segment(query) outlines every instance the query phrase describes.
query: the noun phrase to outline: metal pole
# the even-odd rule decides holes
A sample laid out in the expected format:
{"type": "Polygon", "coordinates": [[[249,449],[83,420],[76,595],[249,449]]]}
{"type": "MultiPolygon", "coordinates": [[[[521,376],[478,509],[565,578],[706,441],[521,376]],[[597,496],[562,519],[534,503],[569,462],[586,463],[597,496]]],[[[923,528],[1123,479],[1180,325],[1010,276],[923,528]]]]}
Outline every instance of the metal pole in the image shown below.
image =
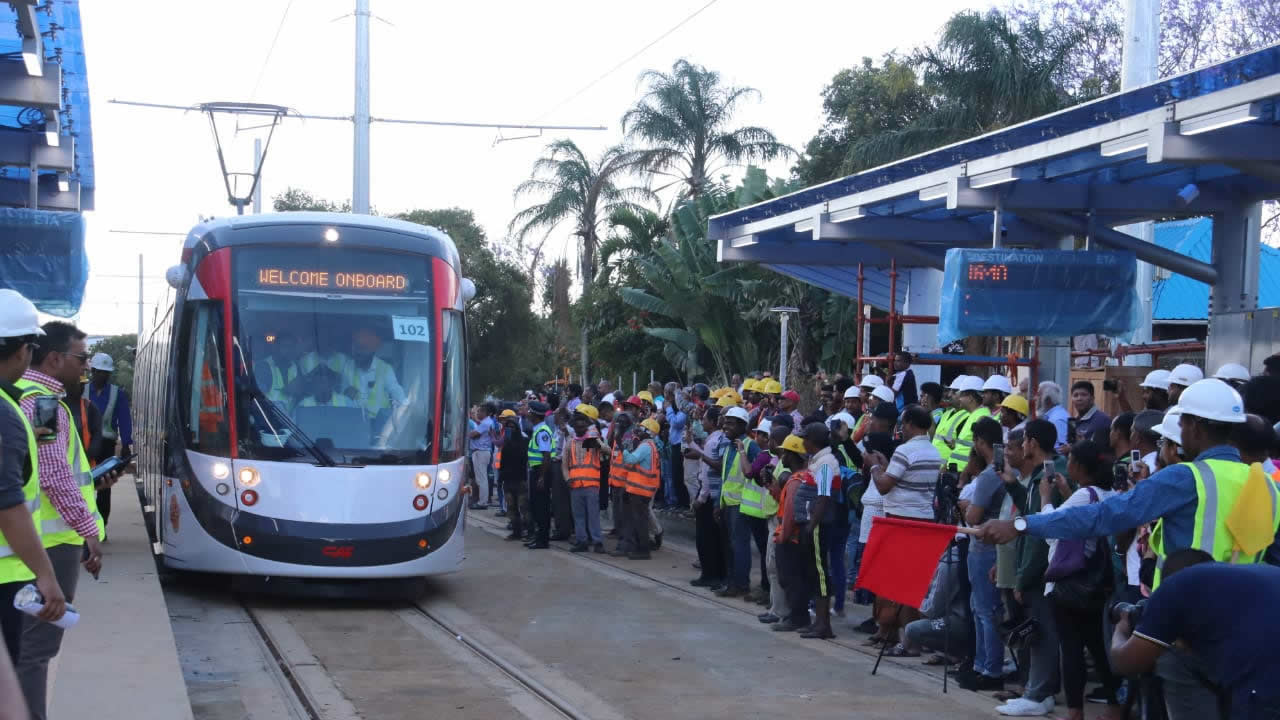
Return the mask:
{"type": "Polygon", "coordinates": [[[864,277],[863,264],[859,262],[857,274],[858,287],[857,298],[857,313],[854,368],[854,381],[860,382],[861,357],[866,350],[863,344],[864,312],[863,307],[863,285],[864,277]]]}
{"type": "Polygon", "coordinates": [[[898,273],[896,267],[896,259],[891,259],[890,274],[890,289],[888,319],[888,346],[886,354],[889,373],[894,373],[894,367],[896,307],[896,290],[898,273]]]}
{"type": "Polygon", "coordinates": [[[781,312],[780,348],[779,371],[778,379],[785,389],[787,385],[787,376],[786,372],[788,345],[788,335],[789,313],[781,312]]]}
{"type": "Polygon", "coordinates": [[[356,34],[355,41],[355,78],[352,209],[354,213],[369,214],[370,210],[370,109],[369,86],[370,67],[369,52],[369,21],[370,17],[369,0],[356,0],[355,19],[356,34]]]}
{"type": "Polygon", "coordinates": [[[260,214],[262,211],[262,190],[261,181],[262,145],[261,138],[254,138],[254,171],[257,176],[257,180],[254,187],[253,204],[253,210],[254,214],[260,214]]]}
{"type": "Polygon", "coordinates": [[[632,393],[629,395],[635,395],[637,391],[637,372],[633,371],[632,393]]]}
{"type": "MultiPolygon", "coordinates": [[[[1160,34],[1160,0],[1126,0],[1121,82],[1124,92],[1156,81],[1160,34]]],[[[1133,343],[1145,343],[1152,339],[1152,299],[1154,276],[1154,266],[1147,262],[1139,261],[1135,280],[1139,302],[1140,323],[1133,337],[1133,343]]],[[[1154,225],[1150,221],[1116,229],[1148,243],[1154,242],[1154,225]]],[[[1147,366],[1153,364],[1151,355],[1135,355],[1127,358],[1126,365],[1147,366]]]]}
{"type": "Polygon", "coordinates": [[[143,335],[143,319],[144,293],[143,289],[144,257],[142,253],[139,253],[138,258],[138,314],[137,337],[139,341],[143,335]]]}

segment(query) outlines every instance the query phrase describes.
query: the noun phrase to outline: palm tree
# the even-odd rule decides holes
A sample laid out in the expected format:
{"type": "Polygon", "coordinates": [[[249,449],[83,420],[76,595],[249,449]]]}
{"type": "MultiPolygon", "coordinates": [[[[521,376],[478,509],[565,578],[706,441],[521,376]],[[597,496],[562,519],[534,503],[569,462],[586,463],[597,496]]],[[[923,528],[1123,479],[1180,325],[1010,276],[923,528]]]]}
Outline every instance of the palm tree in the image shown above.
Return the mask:
{"type": "Polygon", "coordinates": [[[647,209],[633,210],[629,208],[622,208],[612,213],[609,218],[610,232],[600,246],[598,254],[599,279],[606,283],[611,282],[615,271],[622,275],[627,268],[628,260],[652,253],[656,244],[670,229],[669,218],[647,209]]]}
{"type": "MultiPolygon", "coordinates": [[[[547,146],[544,155],[535,162],[530,178],[516,188],[515,197],[541,196],[546,199],[517,212],[507,229],[520,244],[532,232],[545,232],[535,249],[530,268],[530,278],[535,277],[543,246],[554,230],[568,223],[573,227],[572,234],[578,238],[578,268],[584,292],[590,289],[596,267],[596,257],[603,225],[615,211],[625,209],[640,211],[639,201],[653,201],[653,193],[644,187],[618,186],[616,179],[636,164],[638,157],[619,146],[608,148],[596,161],[591,161],[573,141],[565,139],[556,141],[547,146]]],[[[588,369],[587,337],[584,329],[581,340],[582,346],[581,360],[584,379],[588,369]]]]}
{"type": "Polygon", "coordinates": [[[760,95],[755,88],[723,85],[719,74],[681,58],[675,62],[670,74],[648,69],[641,77],[641,83],[648,83],[648,89],[635,106],[623,114],[622,125],[628,139],[648,146],[638,152],[639,159],[652,172],[670,177],[672,181],[658,189],[682,184],[681,196],[698,197],[722,168],[752,160],[765,160],[794,155],[792,148],[779,142],[770,130],[754,126],[729,129],[734,111],[743,100],[760,95]]]}

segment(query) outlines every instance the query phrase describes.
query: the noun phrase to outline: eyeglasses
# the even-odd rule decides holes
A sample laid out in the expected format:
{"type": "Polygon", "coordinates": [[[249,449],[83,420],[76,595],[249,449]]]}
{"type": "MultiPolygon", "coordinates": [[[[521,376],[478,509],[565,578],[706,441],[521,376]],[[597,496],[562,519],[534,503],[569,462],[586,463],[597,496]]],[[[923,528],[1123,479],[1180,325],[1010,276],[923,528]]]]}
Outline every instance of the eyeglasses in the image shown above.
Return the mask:
{"type": "Polygon", "coordinates": [[[64,351],[60,351],[65,357],[78,359],[83,364],[87,364],[92,356],[87,353],[72,353],[64,351]]]}

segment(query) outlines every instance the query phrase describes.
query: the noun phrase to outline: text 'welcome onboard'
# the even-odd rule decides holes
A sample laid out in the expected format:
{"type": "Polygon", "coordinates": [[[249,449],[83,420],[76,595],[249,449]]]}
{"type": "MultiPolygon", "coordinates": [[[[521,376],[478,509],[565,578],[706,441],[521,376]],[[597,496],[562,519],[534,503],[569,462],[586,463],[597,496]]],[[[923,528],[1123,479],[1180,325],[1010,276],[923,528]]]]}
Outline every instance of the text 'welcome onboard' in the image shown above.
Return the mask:
{"type": "Polygon", "coordinates": [[[368,273],[313,270],[291,270],[279,268],[259,268],[257,272],[257,281],[260,286],[306,288],[333,290],[350,290],[367,291],[374,290],[405,291],[410,286],[407,275],[391,273],[368,273]]]}

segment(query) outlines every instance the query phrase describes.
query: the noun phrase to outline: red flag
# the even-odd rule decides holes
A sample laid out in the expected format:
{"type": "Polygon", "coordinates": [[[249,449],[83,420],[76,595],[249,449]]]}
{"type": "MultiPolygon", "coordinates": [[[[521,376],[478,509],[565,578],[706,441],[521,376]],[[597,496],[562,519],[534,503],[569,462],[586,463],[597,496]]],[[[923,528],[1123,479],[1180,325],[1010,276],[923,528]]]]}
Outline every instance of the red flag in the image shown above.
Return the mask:
{"type": "Polygon", "coordinates": [[[882,517],[875,517],[867,544],[864,550],[855,587],[868,589],[878,596],[918,609],[923,603],[943,552],[956,531],[954,526],[922,521],[882,517]]]}

